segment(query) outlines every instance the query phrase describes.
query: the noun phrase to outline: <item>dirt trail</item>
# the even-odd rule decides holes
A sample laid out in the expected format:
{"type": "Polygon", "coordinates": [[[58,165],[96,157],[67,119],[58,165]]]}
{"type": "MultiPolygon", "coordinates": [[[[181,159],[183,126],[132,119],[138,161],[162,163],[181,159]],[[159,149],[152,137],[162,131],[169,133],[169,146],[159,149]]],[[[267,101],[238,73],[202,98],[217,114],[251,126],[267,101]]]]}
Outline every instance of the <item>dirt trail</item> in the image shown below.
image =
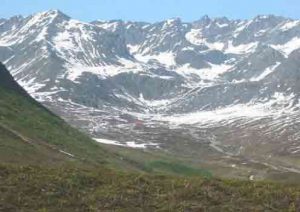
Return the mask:
{"type": "Polygon", "coordinates": [[[45,147],[54,151],[56,151],[66,156],[74,158],[74,155],[65,151],[64,151],[60,149],[55,146],[48,144],[47,142],[35,141],[29,138],[14,130],[1,123],[0,124],[0,128],[1,128],[11,133],[27,144],[34,145],[41,145],[45,147]]]}

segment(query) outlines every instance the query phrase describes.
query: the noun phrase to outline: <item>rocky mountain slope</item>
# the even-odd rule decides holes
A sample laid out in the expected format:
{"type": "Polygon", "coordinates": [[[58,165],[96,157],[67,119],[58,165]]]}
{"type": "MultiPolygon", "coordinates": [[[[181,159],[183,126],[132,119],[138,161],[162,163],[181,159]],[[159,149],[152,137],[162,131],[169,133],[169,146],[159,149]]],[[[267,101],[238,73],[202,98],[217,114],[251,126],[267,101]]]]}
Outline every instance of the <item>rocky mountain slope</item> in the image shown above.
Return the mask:
{"type": "MultiPolygon", "coordinates": [[[[0,21],[0,60],[9,67],[13,76],[31,95],[75,126],[85,130],[99,141],[112,144],[167,151],[179,157],[198,159],[234,169],[247,169],[258,164],[271,171],[299,173],[300,136],[299,131],[300,21],[276,16],[258,16],[250,20],[230,20],[226,18],[210,18],[206,16],[197,21],[186,23],[177,18],[156,23],[128,22],[117,20],[86,23],[75,20],[59,11],[52,10],[27,17],[18,16],[0,21]]],[[[264,177],[267,173],[255,172],[257,178],[264,177]]]]}
{"type": "MultiPolygon", "coordinates": [[[[174,211],[187,210],[221,210],[225,209],[236,210],[254,209],[259,210],[271,208],[278,210],[288,209],[295,210],[299,209],[298,201],[299,186],[290,186],[263,182],[259,183],[210,179],[202,177],[203,171],[187,167],[183,165],[161,161],[154,161],[148,164],[147,170],[151,172],[157,169],[161,172],[169,172],[199,177],[179,177],[164,175],[141,174],[140,172],[124,172],[108,169],[108,165],[117,162],[128,169],[130,165],[123,155],[121,160],[119,155],[104,149],[87,137],[70,127],[62,120],[54,115],[32,99],[13,79],[4,66],[0,63],[0,197],[0,211],[73,211],[80,210],[84,211],[123,210],[127,211],[146,210],[170,210],[174,211]]],[[[124,147],[123,152],[127,151],[124,147]]]]}

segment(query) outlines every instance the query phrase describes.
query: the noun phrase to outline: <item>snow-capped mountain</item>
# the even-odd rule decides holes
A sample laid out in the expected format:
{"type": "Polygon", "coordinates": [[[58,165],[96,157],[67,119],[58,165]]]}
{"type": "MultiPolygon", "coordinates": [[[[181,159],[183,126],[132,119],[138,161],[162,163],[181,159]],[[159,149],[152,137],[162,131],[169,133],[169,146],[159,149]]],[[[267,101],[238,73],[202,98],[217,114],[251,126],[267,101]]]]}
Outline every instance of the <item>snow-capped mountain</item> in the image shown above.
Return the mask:
{"type": "Polygon", "coordinates": [[[52,10],[27,17],[16,16],[9,19],[0,19],[0,60],[10,69],[13,76],[30,94],[53,110],[60,114],[71,123],[85,130],[95,137],[116,140],[115,144],[137,147],[161,148],[175,152],[180,155],[199,156],[195,144],[202,152],[203,148],[227,157],[239,157],[252,163],[257,162],[277,170],[300,172],[300,164],[296,162],[300,152],[299,116],[300,72],[300,21],[271,15],[265,16],[258,16],[251,20],[230,20],[226,18],[210,18],[206,15],[197,21],[186,23],[177,18],[155,23],[135,22],[126,22],[121,20],[84,22],[75,20],[57,10],[52,10]]]}

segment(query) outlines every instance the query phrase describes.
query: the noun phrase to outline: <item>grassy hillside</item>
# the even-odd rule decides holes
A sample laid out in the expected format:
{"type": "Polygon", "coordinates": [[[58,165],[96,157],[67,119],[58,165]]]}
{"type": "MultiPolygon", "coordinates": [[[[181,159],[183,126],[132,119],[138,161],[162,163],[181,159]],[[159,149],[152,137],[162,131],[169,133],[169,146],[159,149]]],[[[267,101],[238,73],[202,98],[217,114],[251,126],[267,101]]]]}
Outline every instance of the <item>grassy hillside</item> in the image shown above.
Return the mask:
{"type": "Polygon", "coordinates": [[[152,211],[248,211],[299,211],[300,207],[300,190],[297,186],[260,182],[255,183],[238,181],[197,178],[191,177],[187,178],[157,175],[143,175],[135,173],[125,173],[117,172],[102,168],[93,170],[88,170],[66,167],[52,169],[48,168],[32,167],[16,167],[0,165],[0,211],[52,211],[152,211]]]}
{"type": "Polygon", "coordinates": [[[111,162],[117,158],[113,155],[108,153],[95,142],[83,134],[69,126],[66,122],[49,111],[31,98],[13,79],[6,70],[0,63],[0,154],[0,161],[3,162],[17,164],[36,164],[55,165],[67,163],[83,164],[92,166],[111,162]]]}
{"type": "Polygon", "coordinates": [[[60,161],[87,161],[93,163],[104,163],[107,155],[99,146],[99,145],[91,141],[88,137],[68,126],[65,122],[42,107],[36,105],[28,98],[26,98],[13,91],[0,87],[0,130],[1,134],[0,141],[0,160],[6,162],[31,164],[34,162],[49,164],[55,164],[60,161]]]}

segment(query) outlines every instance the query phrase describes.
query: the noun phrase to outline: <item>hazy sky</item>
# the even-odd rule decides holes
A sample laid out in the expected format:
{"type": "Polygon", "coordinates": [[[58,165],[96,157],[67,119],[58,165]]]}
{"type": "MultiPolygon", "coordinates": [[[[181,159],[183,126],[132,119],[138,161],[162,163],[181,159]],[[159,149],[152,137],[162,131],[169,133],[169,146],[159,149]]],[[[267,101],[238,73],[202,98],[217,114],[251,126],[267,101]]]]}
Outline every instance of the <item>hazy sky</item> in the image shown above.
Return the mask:
{"type": "Polygon", "coordinates": [[[285,16],[300,19],[300,0],[0,0],[0,17],[5,18],[20,14],[25,16],[36,12],[52,9],[59,9],[73,18],[85,21],[89,21],[99,19],[107,20],[114,19],[147,21],[151,22],[175,17],[179,17],[186,21],[196,20],[206,14],[212,17],[226,16],[230,18],[238,18],[240,19],[251,18],[259,14],[272,14],[285,16]]]}

